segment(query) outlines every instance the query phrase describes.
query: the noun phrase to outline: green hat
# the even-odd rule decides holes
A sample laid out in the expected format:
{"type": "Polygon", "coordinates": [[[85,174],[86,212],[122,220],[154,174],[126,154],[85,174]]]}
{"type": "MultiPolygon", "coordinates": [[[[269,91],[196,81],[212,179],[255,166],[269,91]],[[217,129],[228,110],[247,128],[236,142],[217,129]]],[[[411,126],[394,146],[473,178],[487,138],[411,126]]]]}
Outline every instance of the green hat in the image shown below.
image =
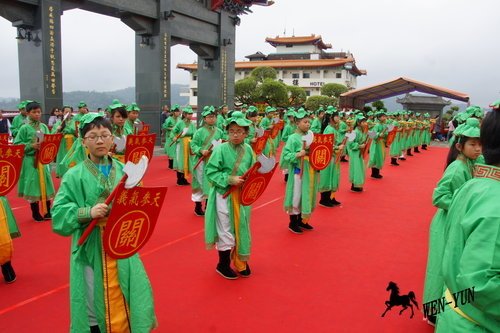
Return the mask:
{"type": "Polygon", "coordinates": [[[133,111],[137,111],[137,112],[141,111],[141,110],[136,103],[131,103],[126,109],[127,112],[133,111]]]}
{"type": "Polygon", "coordinates": [[[337,110],[335,107],[330,105],[330,106],[327,107],[326,112],[326,113],[331,115],[332,114],[338,111],[337,110]]]}
{"type": "Polygon", "coordinates": [[[275,112],[276,110],[275,108],[271,106],[267,106],[265,110],[266,115],[267,114],[271,112],[275,112]]]}
{"type": "Polygon", "coordinates": [[[496,109],[500,108],[500,100],[498,100],[496,101],[491,104],[490,105],[491,108],[496,109]]]}
{"type": "Polygon", "coordinates": [[[256,106],[252,105],[248,107],[247,111],[248,113],[253,112],[257,112],[258,110],[258,108],[256,106]]]}
{"type": "Polygon", "coordinates": [[[385,113],[387,112],[381,111],[379,111],[375,113],[376,118],[377,117],[380,117],[388,114],[385,113]]]}
{"type": "Polygon", "coordinates": [[[212,106],[206,106],[203,108],[202,117],[205,117],[211,114],[215,114],[215,108],[212,106]]]}
{"type": "Polygon", "coordinates": [[[316,111],[315,114],[317,115],[322,112],[325,112],[324,108],[322,107],[324,106],[320,106],[316,111]]]}
{"type": "Polygon", "coordinates": [[[290,108],[286,111],[285,116],[287,117],[291,116],[295,117],[295,113],[296,113],[294,109],[292,108],[290,108]]]}
{"type": "Polygon", "coordinates": [[[243,108],[248,108],[248,105],[246,104],[244,104],[240,107],[243,108]]]}
{"type": "Polygon", "coordinates": [[[303,119],[304,117],[308,117],[309,115],[307,111],[303,108],[302,107],[298,109],[295,113],[295,118],[298,119],[303,119]]]}
{"type": "Polygon", "coordinates": [[[114,99],[110,105],[107,107],[111,110],[115,110],[114,109],[123,107],[123,108],[127,106],[123,104],[121,103],[120,103],[118,99],[114,99]]]}
{"type": "Polygon", "coordinates": [[[26,105],[25,101],[21,101],[17,106],[17,109],[24,109],[26,105]]]}
{"type": "Polygon", "coordinates": [[[426,118],[430,118],[430,114],[429,113],[425,113],[424,116],[426,118]]]}
{"type": "Polygon", "coordinates": [[[175,104],[171,107],[171,111],[176,111],[176,110],[180,111],[180,107],[179,104],[175,104]]]}
{"type": "Polygon", "coordinates": [[[362,115],[360,114],[355,117],[356,123],[366,120],[366,118],[362,115]]]}
{"type": "Polygon", "coordinates": [[[182,112],[190,114],[194,113],[193,112],[193,110],[191,106],[189,105],[185,107],[182,110],[182,112]]]}
{"type": "Polygon", "coordinates": [[[372,116],[375,114],[371,111],[368,111],[366,115],[368,116],[372,116]]]}
{"type": "Polygon", "coordinates": [[[97,118],[102,117],[103,119],[104,115],[103,113],[87,113],[80,118],[79,128],[80,132],[86,124],[90,123],[96,119],[97,118]]]}
{"type": "Polygon", "coordinates": [[[417,112],[415,114],[416,118],[417,117],[421,116],[421,113],[417,112]]]}
{"type": "Polygon", "coordinates": [[[244,114],[240,111],[234,111],[229,119],[227,119],[227,125],[226,127],[228,128],[230,124],[235,123],[239,126],[243,127],[247,127],[251,125],[252,123],[252,121],[247,119],[244,114]]]}
{"type": "Polygon", "coordinates": [[[474,138],[479,138],[480,136],[480,124],[479,119],[475,118],[468,118],[465,123],[457,127],[457,128],[454,132],[454,133],[457,137],[458,135],[463,136],[474,138]],[[457,131],[458,129],[458,133],[456,133],[457,131]]]}
{"type": "Polygon", "coordinates": [[[80,101],[78,105],[78,109],[79,108],[87,107],[87,105],[84,101],[80,101]]]}

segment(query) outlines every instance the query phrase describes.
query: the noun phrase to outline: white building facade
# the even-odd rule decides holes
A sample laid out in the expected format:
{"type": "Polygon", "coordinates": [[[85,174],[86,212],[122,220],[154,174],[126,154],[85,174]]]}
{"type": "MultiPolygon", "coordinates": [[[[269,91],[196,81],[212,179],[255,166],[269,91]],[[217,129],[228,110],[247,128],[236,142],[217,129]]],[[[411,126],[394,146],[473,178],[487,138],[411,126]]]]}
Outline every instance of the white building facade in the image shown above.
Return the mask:
{"type": "MultiPolygon", "coordinates": [[[[323,42],[321,36],[311,35],[312,36],[266,38],[266,41],[276,48],[276,52],[268,55],[258,52],[247,57],[249,61],[235,62],[235,81],[248,77],[254,68],[265,66],[274,68],[277,72],[277,79],[288,85],[297,86],[303,88],[308,96],[320,95],[320,88],[327,83],[336,83],[345,85],[350,89],[355,89],[357,85],[357,76],[366,75],[366,71],[358,69],[353,55],[349,52],[325,52],[332,46],[323,42]]],[[[176,68],[181,68],[190,72],[189,92],[181,95],[188,96],[190,105],[194,107],[197,105],[197,64],[178,64],[176,68]]]]}

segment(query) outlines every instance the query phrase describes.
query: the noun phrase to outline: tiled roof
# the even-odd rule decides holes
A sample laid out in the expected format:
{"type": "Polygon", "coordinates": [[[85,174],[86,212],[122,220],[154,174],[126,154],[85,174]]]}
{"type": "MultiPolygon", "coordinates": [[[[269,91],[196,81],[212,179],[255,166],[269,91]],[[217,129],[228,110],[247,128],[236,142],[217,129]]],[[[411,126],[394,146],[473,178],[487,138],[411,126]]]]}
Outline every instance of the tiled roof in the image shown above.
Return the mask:
{"type": "MultiPolygon", "coordinates": [[[[252,69],[257,67],[266,66],[276,68],[307,68],[330,67],[339,67],[349,63],[353,63],[352,71],[358,75],[366,75],[366,70],[359,70],[355,65],[353,58],[346,58],[344,59],[330,59],[308,60],[275,60],[253,61],[247,61],[235,62],[235,66],[236,70],[243,69],[252,69]]],[[[178,64],[177,68],[188,70],[197,70],[197,63],[194,64],[178,64]]]]}
{"type": "Polygon", "coordinates": [[[267,42],[274,46],[286,44],[316,44],[319,48],[324,49],[330,48],[333,46],[330,44],[325,44],[322,39],[321,35],[314,35],[309,36],[304,36],[282,37],[278,36],[274,38],[270,37],[266,38],[266,43],[267,42]]]}

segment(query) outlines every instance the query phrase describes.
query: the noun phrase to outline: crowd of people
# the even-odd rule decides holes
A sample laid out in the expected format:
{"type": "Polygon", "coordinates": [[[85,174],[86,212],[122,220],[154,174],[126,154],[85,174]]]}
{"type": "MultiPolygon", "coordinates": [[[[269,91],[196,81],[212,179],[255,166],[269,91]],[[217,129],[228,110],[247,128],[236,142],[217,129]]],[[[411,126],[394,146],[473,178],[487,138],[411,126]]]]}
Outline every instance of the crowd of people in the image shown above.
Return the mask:
{"type": "MultiPolygon", "coordinates": [[[[252,276],[249,261],[251,252],[250,207],[241,202],[241,190],[247,174],[261,156],[280,165],[287,187],[282,208],[289,217],[288,230],[297,235],[313,230],[311,217],[317,204],[331,209],[342,204],[336,194],[340,185],[340,163],[348,163],[350,190],[361,194],[364,190],[368,167],[370,177],[381,180],[386,158],[390,158],[390,166],[399,167],[401,162],[428,149],[435,123],[430,115],[404,110],[389,112],[383,109],[374,111],[340,110],[333,106],[320,107],[313,111],[301,107],[280,109],[268,106],[264,109],[244,105],[233,111],[226,106],[205,106],[201,111],[200,127],[195,126],[192,108],[173,105],[162,113],[162,128],[165,139],[164,151],[168,158],[168,168],[176,172],[178,186],[191,186],[195,215],[204,217],[206,246],[218,251],[217,273],[228,280],[252,276]],[[333,135],[331,160],[319,171],[311,159],[310,149],[314,136],[319,134],[333,135]]],[[[126,106],[115,99],[106,110],[110,114],[90,113],[85,102],[79,103],[76,114],[70,105],[54,110],[50,128],[41,122],[42,106],[33,100],[19,103],[20,114],[14,118],[10,127],[14,145],[24,145],[24,156],[17,194],[30,203],[33,221],[40,222],[52,219],[53,232],[72,237],[70,288],[72,332],[147,332],[157,326],[150,283],[141,261],[137,255],[124,259],[112,259],[102,248],[102,238],[110,208],[103,201],[123,176],[124,146],[119,144],[127,135],[136,134],[142,123],[139,119],[140,109],[135,103],[126,106]],[[40,133],[63,133],[55,164],[55,176],[63,179],[57,192],[53,184],[50,166],[37,162],[36,155],[40,145],[36,134],[40,133]],[[98,219],[98,226],[83,246],[76,244],[91,219],[98,219]]],[[[493,202],[495,193],[500,192],[500,141],[497,134],[500,129],[500,103],[494,103],[492,111],[485,118],[481,108],[472,106],[457,116],[445,172],[433,195],[433,204],[439,208],[430,228],[429,255],[425,285],[424,302],[440,298],[447,293],[474,286],[477,294],[474,302],[462,309],[428,316],[439,332],[493,332],[500,327],[500,239],[500,218],[493,202]]],[[[0,235],[3,240],[19,236],[18,228],[6,197],[1,197],[0,207],[10,235],[0,235]]],[[[0,251],[3,277],[8,284],[17,278],[11,262],[12,250],[5,255],[0,251]]]]}

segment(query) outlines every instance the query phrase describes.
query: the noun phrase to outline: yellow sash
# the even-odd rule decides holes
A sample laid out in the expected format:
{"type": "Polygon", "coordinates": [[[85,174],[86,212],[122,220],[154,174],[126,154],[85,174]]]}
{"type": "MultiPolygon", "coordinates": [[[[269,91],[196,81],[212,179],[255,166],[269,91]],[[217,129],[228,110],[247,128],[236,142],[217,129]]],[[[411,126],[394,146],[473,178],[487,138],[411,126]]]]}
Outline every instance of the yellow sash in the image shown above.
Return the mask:
{"type": "Polygon", "coordinates": [[[190,175],[189,161],[190,151],[190,147],[189,143],[191,139],[190,137],[183,137],[181,142],[183,151],[183,169],[185,177],[189,177],[190,175]]]}
{"type": "Polygon", "coordinates": [[[74,140],[74,136],[71,134],[65,134],[64,137],[66,149],[66,151],[69,151],[71,148],[73,144],[74,140]]]}
{"type": "Polygon", "coordinates": [[[447,301],[449,306],[458,314],[464,318],[468,320],[477,325],[479,325],[475,320],[470,317],[465,313],[458,307],[456,307],[455,299],[454,298],[448,288],[447,288],[445,292],[445,297],[447,301]]]}
{"type": "Polygon", "coordinates": [[[231,194],[231,199],[233,210],[233,216],[235,236],[235,248],[233,251],[232,258],[235,266],[238,271],[244,271],[246,268],[246,262],[241,260],[238,254],[238,250],[240,242],[239,232],[240,212],[240,199],[239,201],[240,193],[240,187],[234,190],[231,194]]]}
{"type": "Polygon", "coordinates": [[[37,164],[39,179],[40,186],[41,202],[41,215],[44,216],[48,213],[47,205],[46,201],[47,201],[46,187],[44,173],[44,165],[38,161],[38,166],[37,164]]]}
{"type": "MultiPolygon", "coordinates": [[[[102,252],[103,286],[104,288],[106,329],[107,332],[126,333],[130,333],[129,316],[129,308],[120,286],[118,276],[117,260],[108,256],[104,250],[104,245],[101,244],[103,249],[102,252]]],[[[104,227],[102,221],[107,219],[101,219],[99,222],[101,235],[104,234],[104,227]]],[[[101,237],[101,242],[103,242],[102,236],[101,237]]]]}
{"type": "Polygon", "coordinates": [[[10,236],[10,232],[8,224],[6,211],[2,201],[0,199],[0,266],[10,261],[12,256],[13,251],[13,247],[12,240],[10,236]]]}

